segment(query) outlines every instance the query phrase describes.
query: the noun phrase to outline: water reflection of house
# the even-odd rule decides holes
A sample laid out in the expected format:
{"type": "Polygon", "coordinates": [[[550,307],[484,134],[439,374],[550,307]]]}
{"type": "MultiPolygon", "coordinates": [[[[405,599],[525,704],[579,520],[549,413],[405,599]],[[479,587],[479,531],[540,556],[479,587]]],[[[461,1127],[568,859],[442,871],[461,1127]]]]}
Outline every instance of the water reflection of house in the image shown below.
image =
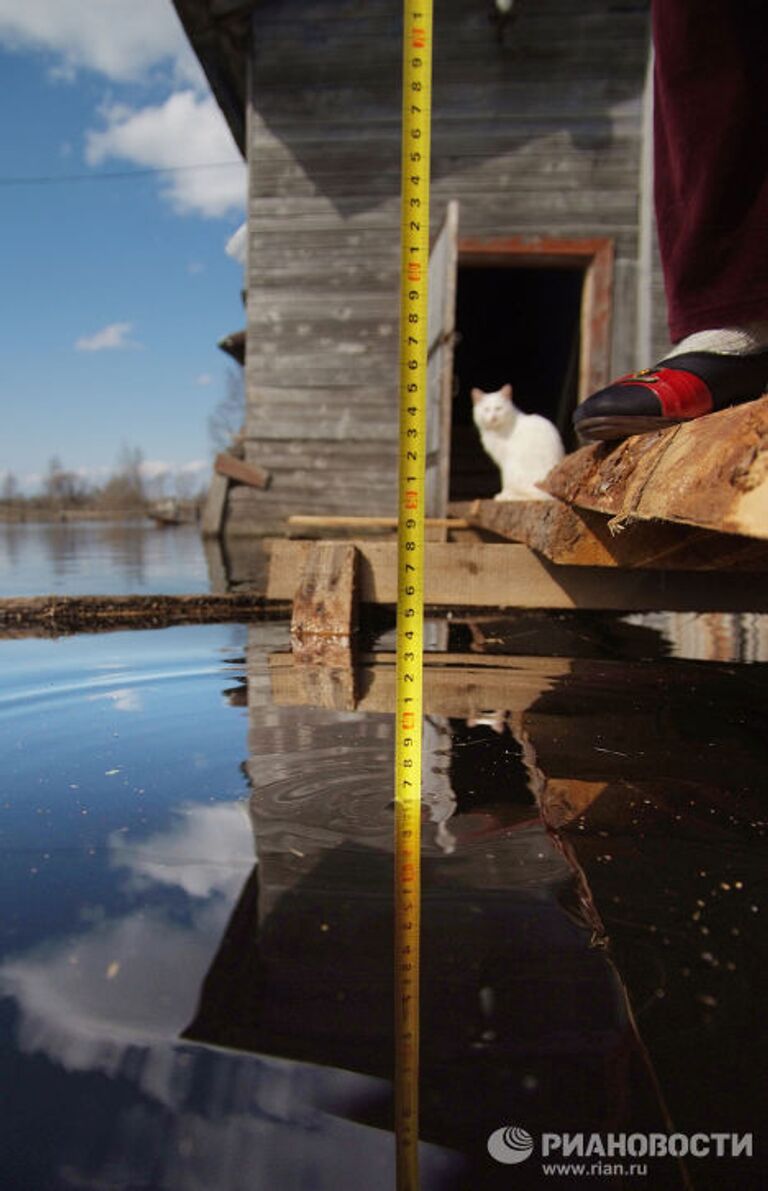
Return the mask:
{"type": "MultiPolygon", "coordinates": [[[[460,200],[460,216],[440,250],[434,318],[433,395],[445,417],[433,419],[438,464],[430,512],[444,513],[446,500],[492,492],[496,474],[475,443],[469,420],[469,387],[514,382],[524,408],[539,409],[566,425],[571,404],[608,377],[645,362],[663,342],[663,301],[654,293],[654,325],[647,318],[651,253],[648,234],[647,109],[644,98],[648,49],[647,4],[557,3],[547,0],[515,6],[519,15],[500,38],[486,2],[450,0],[436,10],[433,176],[434,228],[441,224],[450,200],[460,200]]],[[[400,7],[378,0],[327,7],[276,0],[269,3],[175,0],[175,6],[249,167],[247,266],[247,462],[268,469],[273,481],[266,491],[236,487],[226,517],[230,530],[272,529],[289,511],[387,513],[393,507],[396,423],[397,283],[399,240],[400,7]]]]}
{"type": "MultiPolygon", "coordinates": [[[[539,1085],[553,1095],[546,1058],[569,1096],[581,1051],[570,1051],[568,1030],[592,996],[596,1014],[581,1018],[584,1047],[594,1049],[597,1066],[578,1090],[580,1111],[593,1111],[596,1088],[611,1088],[616,1109],[638,1130],[648,1106],[633,1100],[631,1048],[622,1050],[622,1024],[636,1026],[657,1081],[666,1130],[755,1132],[760,1128],[767,1043],[761,1016],[767,976],[762,918],[765,863],[764,751],[763,666],[665,659],[662,640],[654,660],[649,627],[623,625],[625,662],[615,656],[620,636],[597,623],[591,641],[583,621],[570,626],[581,657],[492,657],[486,650],[504,649],[504,621],[486,627],[485,656],[443,668],[439,682],[427,670],[425,693],[429,722],[447,724],[427,754],[426,792],[435,768],[448,773],[458,812],[426,836],[425,937],[435,982],[426,989],[427,1066],[468,1096],[467,1076],[480,1086],[490,1070],[520,1071],[521,1049],[530,1044],[539,1085]],[[563,945],[562,912],[576,909],[604,946],[591,960],[563,945]],[[482,1023],[482,987],[505,988],[495,1003],[501,1023],[482,1023]],[[474,1023],[499,1031],[486,1056],[472,1048],[474,1023]],[[533,791],[550,836],[530,821],[531,811],[517,796],[533,791]],[[611,1000],[610,960],[628,992],[631,1018],[621,998],[611,1000]],[[536,852],[553,862],[553,842],[565,867],[536,875],[536,852]],[[520,878],[537,894],[535,911],[520,897],[520,878]],[[457,762],[456,751],[475,742],[478,760],[457,762]],[[450,1024],[450,1044],[444,1055],[437,1023],[450,1024]],[[482,752],[489,754],[498,779],[482,775],[482,752]],[[560,1020],[566,1029],[554,1039],[546,1034],[560,1020]],[[483,968],[499,964],[487,985],[483,968]],[[481,795],[476,806],[468,795],[471,784],[481,795]],[[453,835],[454,852],[439,852],[453,835]],[[570,980],[571,1002],[560,998],[570,980]]],[[[276,772],[251,759],[256,834],[263,857],[264,906],[251,905],[250,931],[258,920],[273,973],[287,963],[289,982],[322,972],[310,1015],[349,978],[356,1008],[366,1004],[365,1024],[382,1039],[387,1022],[365,999],[387,976],[386,921],[370,917],[371,932],[348,930],[372,911],[376,883],[389,869],[383,819],[389,782],[374,777],[365,745],[356,811],[346,823],[332,805],[340,834],[324,836],[323,780],[306,777],[305,797],[290,805],[296,775],[284,771],[263,727],[253,744],[273,754],[276,772]],[[371,883],[356,903],[349,896],[356,875],[371,883]]],[[[331,685],[304,681],[300,664],[276,659],[272,671],[274,699],[303,726],[309,757],[315,740],[322,769],[334,775],[333,728],[345,719],[381,743],[388,737],[394,683],[387,657],[367,659],[354,688],[368,713],[357,718],[310,704],[331,685]]],[[[699,1162],[689,1174],[695,1185],[758,1185],[763,1168],[760,1157],[719,1171],[719,1161],[699,1162]]],[[[315,1058],[335,1053],[354,1063],[356,1014],[338,1013],[315,1058]]],[[[502,1077],[466,1120],[471,1133],[497,1093],[518,1109],[520,1088],[502,1077]]],[[[522,1105],[535,1123],[547,1095],[522,1105]]],[[[279,1044],[302,1048],[308,1040],[281,1034],[279,1044]]],[[[546,636],[534,628],[528,643],[541,648],[546,636]]],[[[506,631],[525,646],[514,617],[506,631]]],[[[556,645],[562,652],[568,627],[561,625],[556,645]]],[[[427,1108],[428,1130],[442,1124],[427,1108]]],[[[242,952],[243,934],[229,948],[242,952]]]]}
{"type": "MultiPolygon", "coordinates": [[[[600,948],[591,947],[592,932],[572,870],[550,841],[537,815],[520,747],[509,732],[499,734],[478,715],[472,724],[449,720],[450,700],[429,722],[426,790],[431,816],[424,837],[422,1138],[463,1154],[472,1173],[460,1186],[507,1186],[484,1149],[487,1136],[503,1120],[523,1118],[528,1128],[590,1128],[660,1127],[662,1117],[618,980],[600,948]],[[457,764],[455,753],[475,750],[475,765],[457,764]],[[503,782],[488,776],[504,765],[503,782]]],[[[288,704],[267,706],[271,683],[255,628],[251,634],[249,773],[258,866],[243,893],[204,984],[198,1013],[186,1033],[191,1038],[387,1079],[392,1071],[392,717],[384,711],[352,712],[288,704]]],[[[378,1094],[349,1108],[357,1119],[388,1130],[391,1126],[390,1090],[385,1083],[378,1094]]]]}

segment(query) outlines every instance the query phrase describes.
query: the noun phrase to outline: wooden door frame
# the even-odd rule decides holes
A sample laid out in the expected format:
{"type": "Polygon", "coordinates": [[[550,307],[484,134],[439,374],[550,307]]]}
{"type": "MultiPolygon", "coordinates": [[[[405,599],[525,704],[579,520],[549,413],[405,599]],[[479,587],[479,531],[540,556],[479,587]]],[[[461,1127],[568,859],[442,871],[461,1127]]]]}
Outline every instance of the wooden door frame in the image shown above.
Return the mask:
{"type": "Polygon", "coordinates": [[[577,400],[581,402],[592,393],[608,384],[610,378],[614,259],[614,241],[609,238],[566,238],[514,236],[490,239],[469,237],[459,237],[458,266],[525,268],[578,268],[584,271],[580,318],[580,352],[577,400]]]}

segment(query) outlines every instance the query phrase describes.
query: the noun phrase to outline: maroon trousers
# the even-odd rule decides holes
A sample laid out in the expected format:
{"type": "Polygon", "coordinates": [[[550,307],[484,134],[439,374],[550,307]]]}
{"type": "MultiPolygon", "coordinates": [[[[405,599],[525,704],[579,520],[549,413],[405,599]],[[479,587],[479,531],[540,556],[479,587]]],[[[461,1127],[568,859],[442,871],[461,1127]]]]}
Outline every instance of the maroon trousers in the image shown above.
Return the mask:
{"type": "Polygon", "coordinates": [[[655,54],[655,203],[672,338],[674,342],[694,331],[735,325],[760,318],[768,319],[768,0],[651,0],[655,54]]]}

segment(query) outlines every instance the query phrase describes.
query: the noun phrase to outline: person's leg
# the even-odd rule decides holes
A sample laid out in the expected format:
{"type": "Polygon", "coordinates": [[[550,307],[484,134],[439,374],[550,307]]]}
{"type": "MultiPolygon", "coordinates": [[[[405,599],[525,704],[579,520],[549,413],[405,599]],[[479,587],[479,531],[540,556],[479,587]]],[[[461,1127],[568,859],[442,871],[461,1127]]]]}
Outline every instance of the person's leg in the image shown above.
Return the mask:
{"type": "Polygon", "coordinates": [[[766,69],[768,58],[768,8],[764,0],[653,0],[652,13],[655,56],[654,87],[654,169],[656,214],[672,342],[702,330],[733,327],[757,320],[768,320],[768,91],[766,69]]]}
{"type": "Polygon", "coordinates": [[[768,88],[764,79],[768,46],[768,11],[764,0],[653,0],[655,132],[654,139],[655,198],[658,232],[674,349],[651,370],[622,379],[585,401],[574,414],[574,424],[585,437],[614,438],[701,415],[715,409],[759,396],[768,384],[768,88]]]}

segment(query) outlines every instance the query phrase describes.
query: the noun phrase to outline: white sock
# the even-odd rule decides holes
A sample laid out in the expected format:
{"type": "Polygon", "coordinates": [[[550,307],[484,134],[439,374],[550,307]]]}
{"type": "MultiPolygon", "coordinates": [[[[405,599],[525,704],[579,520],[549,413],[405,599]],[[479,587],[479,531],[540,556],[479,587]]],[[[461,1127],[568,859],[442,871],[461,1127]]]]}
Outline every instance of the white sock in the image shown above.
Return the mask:
{"type": "Polygon", "coordinates": [[[664,358],[670,358],[686,352],[705,351],[726,355],[746,355],[758,352],[768,348],[768,320],[761,320],[745,324],[741,327],[717,328],[692,333],[674,345],[664,358]]]}

